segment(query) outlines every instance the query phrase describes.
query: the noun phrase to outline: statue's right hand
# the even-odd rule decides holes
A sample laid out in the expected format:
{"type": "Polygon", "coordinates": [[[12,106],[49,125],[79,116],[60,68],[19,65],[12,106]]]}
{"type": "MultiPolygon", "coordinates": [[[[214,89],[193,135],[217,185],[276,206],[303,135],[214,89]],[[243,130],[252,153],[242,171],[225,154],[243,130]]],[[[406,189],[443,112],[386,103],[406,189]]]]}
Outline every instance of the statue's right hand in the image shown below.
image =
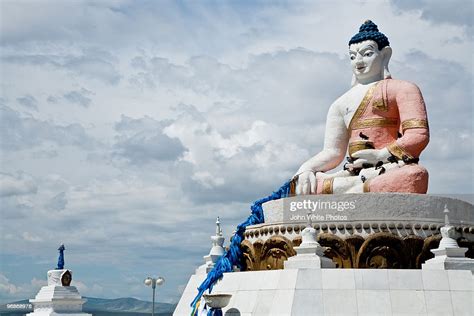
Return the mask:
{"type": "Polygon", "coordinates": [[[298,173],[293,177],[297,179],[296,188],[296,192],[294,192],[298,195],[311,194],[316,194],[316,183],[317,185],[316,177],[314,172],[310,170],[308,170],[300,173],[298,173]]]}

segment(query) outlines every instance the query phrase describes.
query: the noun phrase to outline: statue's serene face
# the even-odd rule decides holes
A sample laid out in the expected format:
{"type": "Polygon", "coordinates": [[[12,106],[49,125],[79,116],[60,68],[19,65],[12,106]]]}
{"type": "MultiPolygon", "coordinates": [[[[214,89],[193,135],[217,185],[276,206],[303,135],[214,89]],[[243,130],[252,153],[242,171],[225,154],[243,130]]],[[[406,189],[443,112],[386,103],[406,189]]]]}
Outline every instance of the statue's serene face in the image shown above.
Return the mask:
{"type": "Polygon", "coordinates": [[[351,65],[354,73],[356,77],[359,81],[363,80],[367,80],[372,78],[376,78],[383,74],[383,57],[382,53],[378,49],[377,43],[371,40],[367,40],[362,42],[350,45],[349,49],[349,53],[351,61],[351,65]]]}

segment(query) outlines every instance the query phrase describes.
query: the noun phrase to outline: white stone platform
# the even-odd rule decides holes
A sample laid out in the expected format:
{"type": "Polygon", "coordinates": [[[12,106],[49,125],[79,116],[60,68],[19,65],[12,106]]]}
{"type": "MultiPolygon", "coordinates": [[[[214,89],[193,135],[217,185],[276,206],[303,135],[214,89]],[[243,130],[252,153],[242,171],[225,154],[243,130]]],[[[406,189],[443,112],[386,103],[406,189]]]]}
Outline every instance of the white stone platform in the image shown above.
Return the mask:
{"type": "MultiPolygon", "coordinates": [[[[443,209],[447,205],[450,211],[450,217],[452,224],[474,224],[474,205],[461,199],[428,194],[388,193],[365,193],[361,194],[308,195],[295,196],[267,202],[263,204],[265,224],[274,224],[292,222],[301,222],[306,223],[306,219],[291,219],[297,215],[307,216],[309,210],[316,214],[346,215],[348,221],[373,220],[393,220],[398,221],[402,220],[411,222],[420,221],[435,222],[444,221],[443,209]],[[313,202],[311,204],[303,204],[304,200],[313,202]],[[339,208],[334,208],[332,204],[336,204],[339,208]]],[[[314,223],[318,221],[313,219],[314,223]]]]}
{"type": "Polygon", "coordinates": [[[245,238],[254,243],[258,238],[264,241],[277,234],[292,240],[305,226],[307,219],[308,213],[312,213],[312,220],[316,229],[329,232],[343,238],[348,236],[355,235],[365,237],[382,230],[386,230],[398,236],[416,235],[424,238],[439,233],[439,229],[444,223],[443,209],[447,205],[450,211],[450,222],[457,227],[457,237],[463,237],[470,241],[474,240],[474,205],[461,199],[468,196],[460,196],[456,198],[424,194],[388,193],[365,193],[361,194],[317,195],[301,195],[267,202],[263,204],[265,223],[247,227],[245,238]],[[304,205],[304,201],[313,203],[304,205]]]}
{"type": "MultiPolygon", "coordinates": [[[[473,273],[467,270],[406,270],[364,269],[284,269],[286,270],[256,271],[226,273],[223,279],[215,287],[212,293],[225,293],[232,294],[231,302],[223,310],[225,316],[247,315],[299,315],[411,315],[442,315],[471,316],[474,309],[473,273]]],[[[189,305],[197,293],[196,289],[203,280],[203,275],[193,275],[188,283],[173,315],[189,316],[191,309],[189,305]]]]}

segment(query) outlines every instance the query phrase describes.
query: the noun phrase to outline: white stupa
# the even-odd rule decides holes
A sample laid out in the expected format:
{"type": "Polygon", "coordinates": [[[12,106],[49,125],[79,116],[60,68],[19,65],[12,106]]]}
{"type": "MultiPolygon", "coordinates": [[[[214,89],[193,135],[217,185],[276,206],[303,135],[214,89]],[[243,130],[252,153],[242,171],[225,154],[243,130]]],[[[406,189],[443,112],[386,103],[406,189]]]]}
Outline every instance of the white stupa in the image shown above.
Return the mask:
{"type": "Polygon", "coordinates": [[[208,255],[203,256],[205,263],[196,269],[196,274],[206,274],[211,271],[218,259],[224,254],[225,250],[223,246],[225,239],[223,235],[222,230],[220,226],[220,219],[221,218],[217,217],[216,222],[216,232],[214,236],[211,236],[212,243],[212,247],[208,255]]]}
{"type": "Polygon", "coordinates": [[[83,313],[82,311],[82,307],[86,300],[82,298],[76,287],[70,285],[72,280],[72,271],[64,268],[64,245],[61,245],[59,249],[60,253],[58,264],[58,268],[47,272],[48,285],[42,287],[34,299],[30,299],[34,309],[32,313],[26,314],[29,316],[58,316],[62,315],[75,316],[87,316],[93,314],[83,313]]]}
{"type": "Polygon", "coordinates": [[[445,215],[445,225],[440,230],[442,238],[439,243],[439,247],[430,251],[435,255],[435,257],[426,261],[422,266],[422,269],[431,270],[469,270],[474,271],[474,259],[467,258],[465,255],[469,248],[459,247],[459,246],[455,238],[454,238],[456,234],[454,226],[450,224],[448,215],[449,211],[446,204],[444,211],[445,215]]]}
{"type": "Polygon", "coordinates": [[[316,241],[317,233],[313,226],[311,218],[311,213],[308,213],[308,220],[306,228],[302,230],[302,242],[300,246],[294,248],[297,254],[297,255],[289,258],[284,263],[284,269],[310,269],[333,268],[336,266],[332,260],[324,256],[324,248],[316,241]]]}

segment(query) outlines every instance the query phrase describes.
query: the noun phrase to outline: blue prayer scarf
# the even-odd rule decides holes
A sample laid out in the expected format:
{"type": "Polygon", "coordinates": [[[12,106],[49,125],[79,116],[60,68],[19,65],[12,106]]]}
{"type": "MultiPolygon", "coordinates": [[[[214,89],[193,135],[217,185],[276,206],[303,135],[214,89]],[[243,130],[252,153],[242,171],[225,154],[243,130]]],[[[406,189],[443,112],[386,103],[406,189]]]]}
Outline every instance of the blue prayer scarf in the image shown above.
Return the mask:
{"type": "Polygon", "coordinates": [[[259,200],[255,201],[251,207],[251,214],[247,219],[247,220],[238,225],[235,234],[233,235],[229,249],[221,256],[214,266],[212,270],[208,273],[206,278],[198,288],[198,293],[191,304],[191,307],[195,310],[196,305],[199,301],[206,290],[212,291],[212,289],[218,280],[222,278],[224,273],[233,271],[233,266],[235,265],[241,268],[242,250],[241,252],[240,245],[244,238],[244,233],[247,226],[264,223],[263,204],[269,201],[280,199],[288,196],[290,192],[290,188],[291,180],[285,183],[282,187],[268,196],[259,200]]]}

